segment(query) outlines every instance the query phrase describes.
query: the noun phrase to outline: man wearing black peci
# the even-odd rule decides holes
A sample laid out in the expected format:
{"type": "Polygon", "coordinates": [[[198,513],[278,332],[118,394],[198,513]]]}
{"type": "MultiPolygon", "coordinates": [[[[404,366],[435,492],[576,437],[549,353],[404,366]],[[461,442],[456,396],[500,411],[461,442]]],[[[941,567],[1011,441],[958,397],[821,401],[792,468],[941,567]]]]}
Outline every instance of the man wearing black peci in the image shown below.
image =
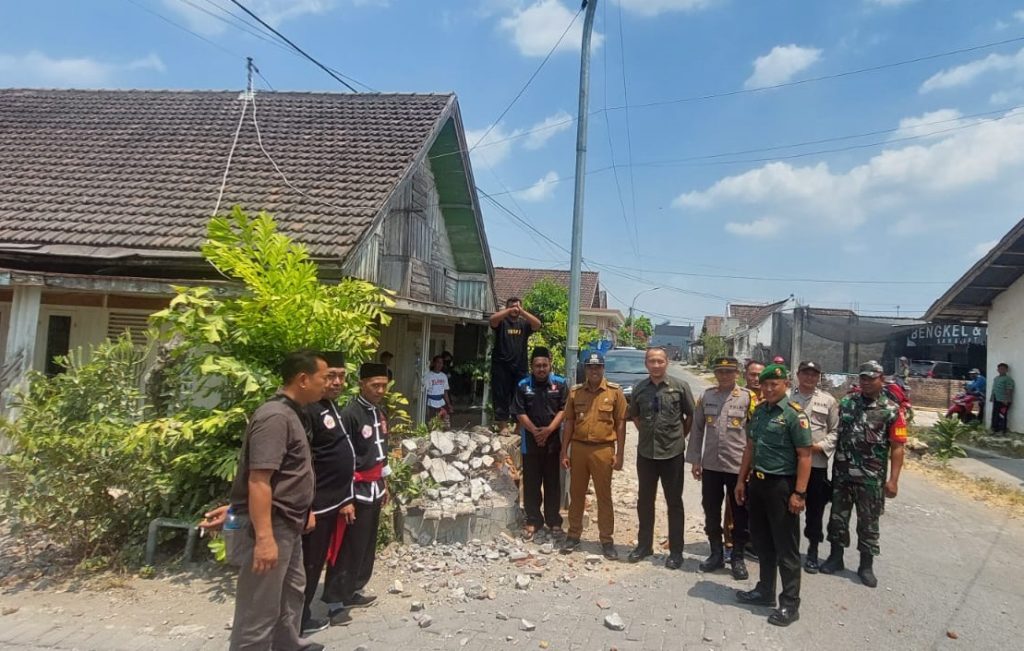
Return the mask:
{"type": "MultiPolygon", "coordinates": [[[[327,362],[327,387],[323,399],[306,407],[311,427],[310,444],[316,483],[312,507],[316,521],[314,530],[303,536],[302,547],[306,578],[305,601],[301,628],[303,637],[327,628],[329,620],[312,618],[310,609],[333,539],[338,532],[338,520],[343,518],[346,527],[355,521],[355,509],[353,491],[353,477],[355,465],[355,450],[352,442],[341,422],[340,409],[336,401],[344,391],[346,370],[344,354],[340,352],[327,352],[322,355],[327,362]]],[[[326,582],[330,583],[339,566],[335,563],[329,567],[326,582]]]]}
{"type": "Polygon", "coordinates": [[[351,524],[343,518],[338,519],[338,528],[328,555],[328,562],[337,568],[329,572],[322,599],[328,605],[331,626],[343,626],[352,622],[350,609],[371,605],[377,597],[361,594],[372,575],[375,558],[375,546],[381,511],[388,498],[385,478],[391,473],[387,463],[387,445],[388,429],[387,418],[380,406],[388,390],[388,370],[384,364],[368,362],[360,367],[360,394],[348,403],[340,414],[340,422],[352,442],[355,454],[355,464],[353,488],[355,511],[351,524]]]}

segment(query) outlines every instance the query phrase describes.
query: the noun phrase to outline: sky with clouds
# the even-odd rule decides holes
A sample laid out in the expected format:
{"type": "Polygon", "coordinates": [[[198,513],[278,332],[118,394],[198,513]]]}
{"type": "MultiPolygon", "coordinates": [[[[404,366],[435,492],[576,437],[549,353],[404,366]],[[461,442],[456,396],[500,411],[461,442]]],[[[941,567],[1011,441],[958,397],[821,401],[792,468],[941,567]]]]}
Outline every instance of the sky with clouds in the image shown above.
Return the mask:
{"type": "MultiPolygon", "coordinates": [[[[584,255],[588,268],[598,270],[615,308],[635,304],[658,321],[699,324],[705,314],[722,314],[729,302],[770,302],[792,295],[808,305],[858,308],[862,313],[918,315],[1024,215],[1024,0],[878,0],[759,2],[752,0],[598,0],[593,52],[584,255]]],[[[573,197],[579,45],[583,25],[577,1],[548,0],[247,0],[246,5],[327,64],[377,90],[455,93],[459,95],[478,186],[555,242],[544,240],[486,201],[482,201],[494,262],[504,266],[567,268],[573,197]],[[511,110],[495,122],[553,47],[551,57],[511,110]]],[[[244,55],[252,56],[269,84],[279,90],[341,91],[325,73],[250,28],[244,32],[224,10],[240,13],[228,0],[38,0],[6,5],[0,23],[0,86],[110,88],[237,89],[244,85],[244,55]]]]}

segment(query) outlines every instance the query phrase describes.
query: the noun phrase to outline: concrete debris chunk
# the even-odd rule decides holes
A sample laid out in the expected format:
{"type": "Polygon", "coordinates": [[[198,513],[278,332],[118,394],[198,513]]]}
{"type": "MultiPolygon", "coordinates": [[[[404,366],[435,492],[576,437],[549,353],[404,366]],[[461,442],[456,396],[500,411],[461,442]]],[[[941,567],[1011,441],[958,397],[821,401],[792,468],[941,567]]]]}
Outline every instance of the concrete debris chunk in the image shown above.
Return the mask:
{"type": "Polygon", "coordinates": [[[626,626],[618,613],[613,613],[604,617],[604,625],[608,628],[615,631],[625,631],[626,626]]]}

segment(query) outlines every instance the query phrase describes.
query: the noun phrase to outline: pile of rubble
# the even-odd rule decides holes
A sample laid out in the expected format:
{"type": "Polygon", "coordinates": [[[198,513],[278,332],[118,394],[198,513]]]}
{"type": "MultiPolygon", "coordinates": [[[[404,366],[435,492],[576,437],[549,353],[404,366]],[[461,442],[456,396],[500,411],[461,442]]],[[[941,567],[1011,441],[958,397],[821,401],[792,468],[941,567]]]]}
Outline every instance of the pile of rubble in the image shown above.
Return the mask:
{"type": "Polygon", "coordinates": [[[401,441],[403,460],[420,479],[431,484],[420,497],[407,505],[408,511],[421,516],[424,521],[454,520],[463,516],[472,516],[484,510],[515,507],[518,502],[518,491],[513,453],[519,440],[515,436],[495,436],[485,428],[479,427],[469,431],[433,431],[428,438],[411,438],[401,441]]]}

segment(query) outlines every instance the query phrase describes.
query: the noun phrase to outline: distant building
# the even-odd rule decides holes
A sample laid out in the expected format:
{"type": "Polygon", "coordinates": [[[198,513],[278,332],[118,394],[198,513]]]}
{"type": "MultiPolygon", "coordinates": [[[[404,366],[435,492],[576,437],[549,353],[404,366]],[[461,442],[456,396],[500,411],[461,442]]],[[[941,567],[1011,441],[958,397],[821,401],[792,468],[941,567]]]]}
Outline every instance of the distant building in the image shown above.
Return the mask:
{"type": "Polygon", "coordinates": [[[653,347],[663,347],[675,354],[671,356],[683,360],[689,356],[689,349],[694,337],[694,325],[679,325],[661,324],[655,326],[649,345],[653,347]]]}
{"type": "MultiPolygon", "coordinates": [[[[996,367],[999,363],[1007,363],[1019,386],[1024,379],[1024,304],[1024,219],[1011,229],[990,252],[975,264],[927,310],[926,318],[930,321],[958,324],[941,330],[920,333],[945,340],[952,339],[954,344],[970,343],[975,334],[975,327],[979,330],[987,322],[987,361],[982,367],[988,380],[987,385],[990,393],[993,379],[997,374],[996,367]]],[[[1020,432],[1024,426],[1024,400],[1019,399],[1020,387],[1016,398],[1013,402],[1009,414],[1010,428],[1020,432]]]]}

